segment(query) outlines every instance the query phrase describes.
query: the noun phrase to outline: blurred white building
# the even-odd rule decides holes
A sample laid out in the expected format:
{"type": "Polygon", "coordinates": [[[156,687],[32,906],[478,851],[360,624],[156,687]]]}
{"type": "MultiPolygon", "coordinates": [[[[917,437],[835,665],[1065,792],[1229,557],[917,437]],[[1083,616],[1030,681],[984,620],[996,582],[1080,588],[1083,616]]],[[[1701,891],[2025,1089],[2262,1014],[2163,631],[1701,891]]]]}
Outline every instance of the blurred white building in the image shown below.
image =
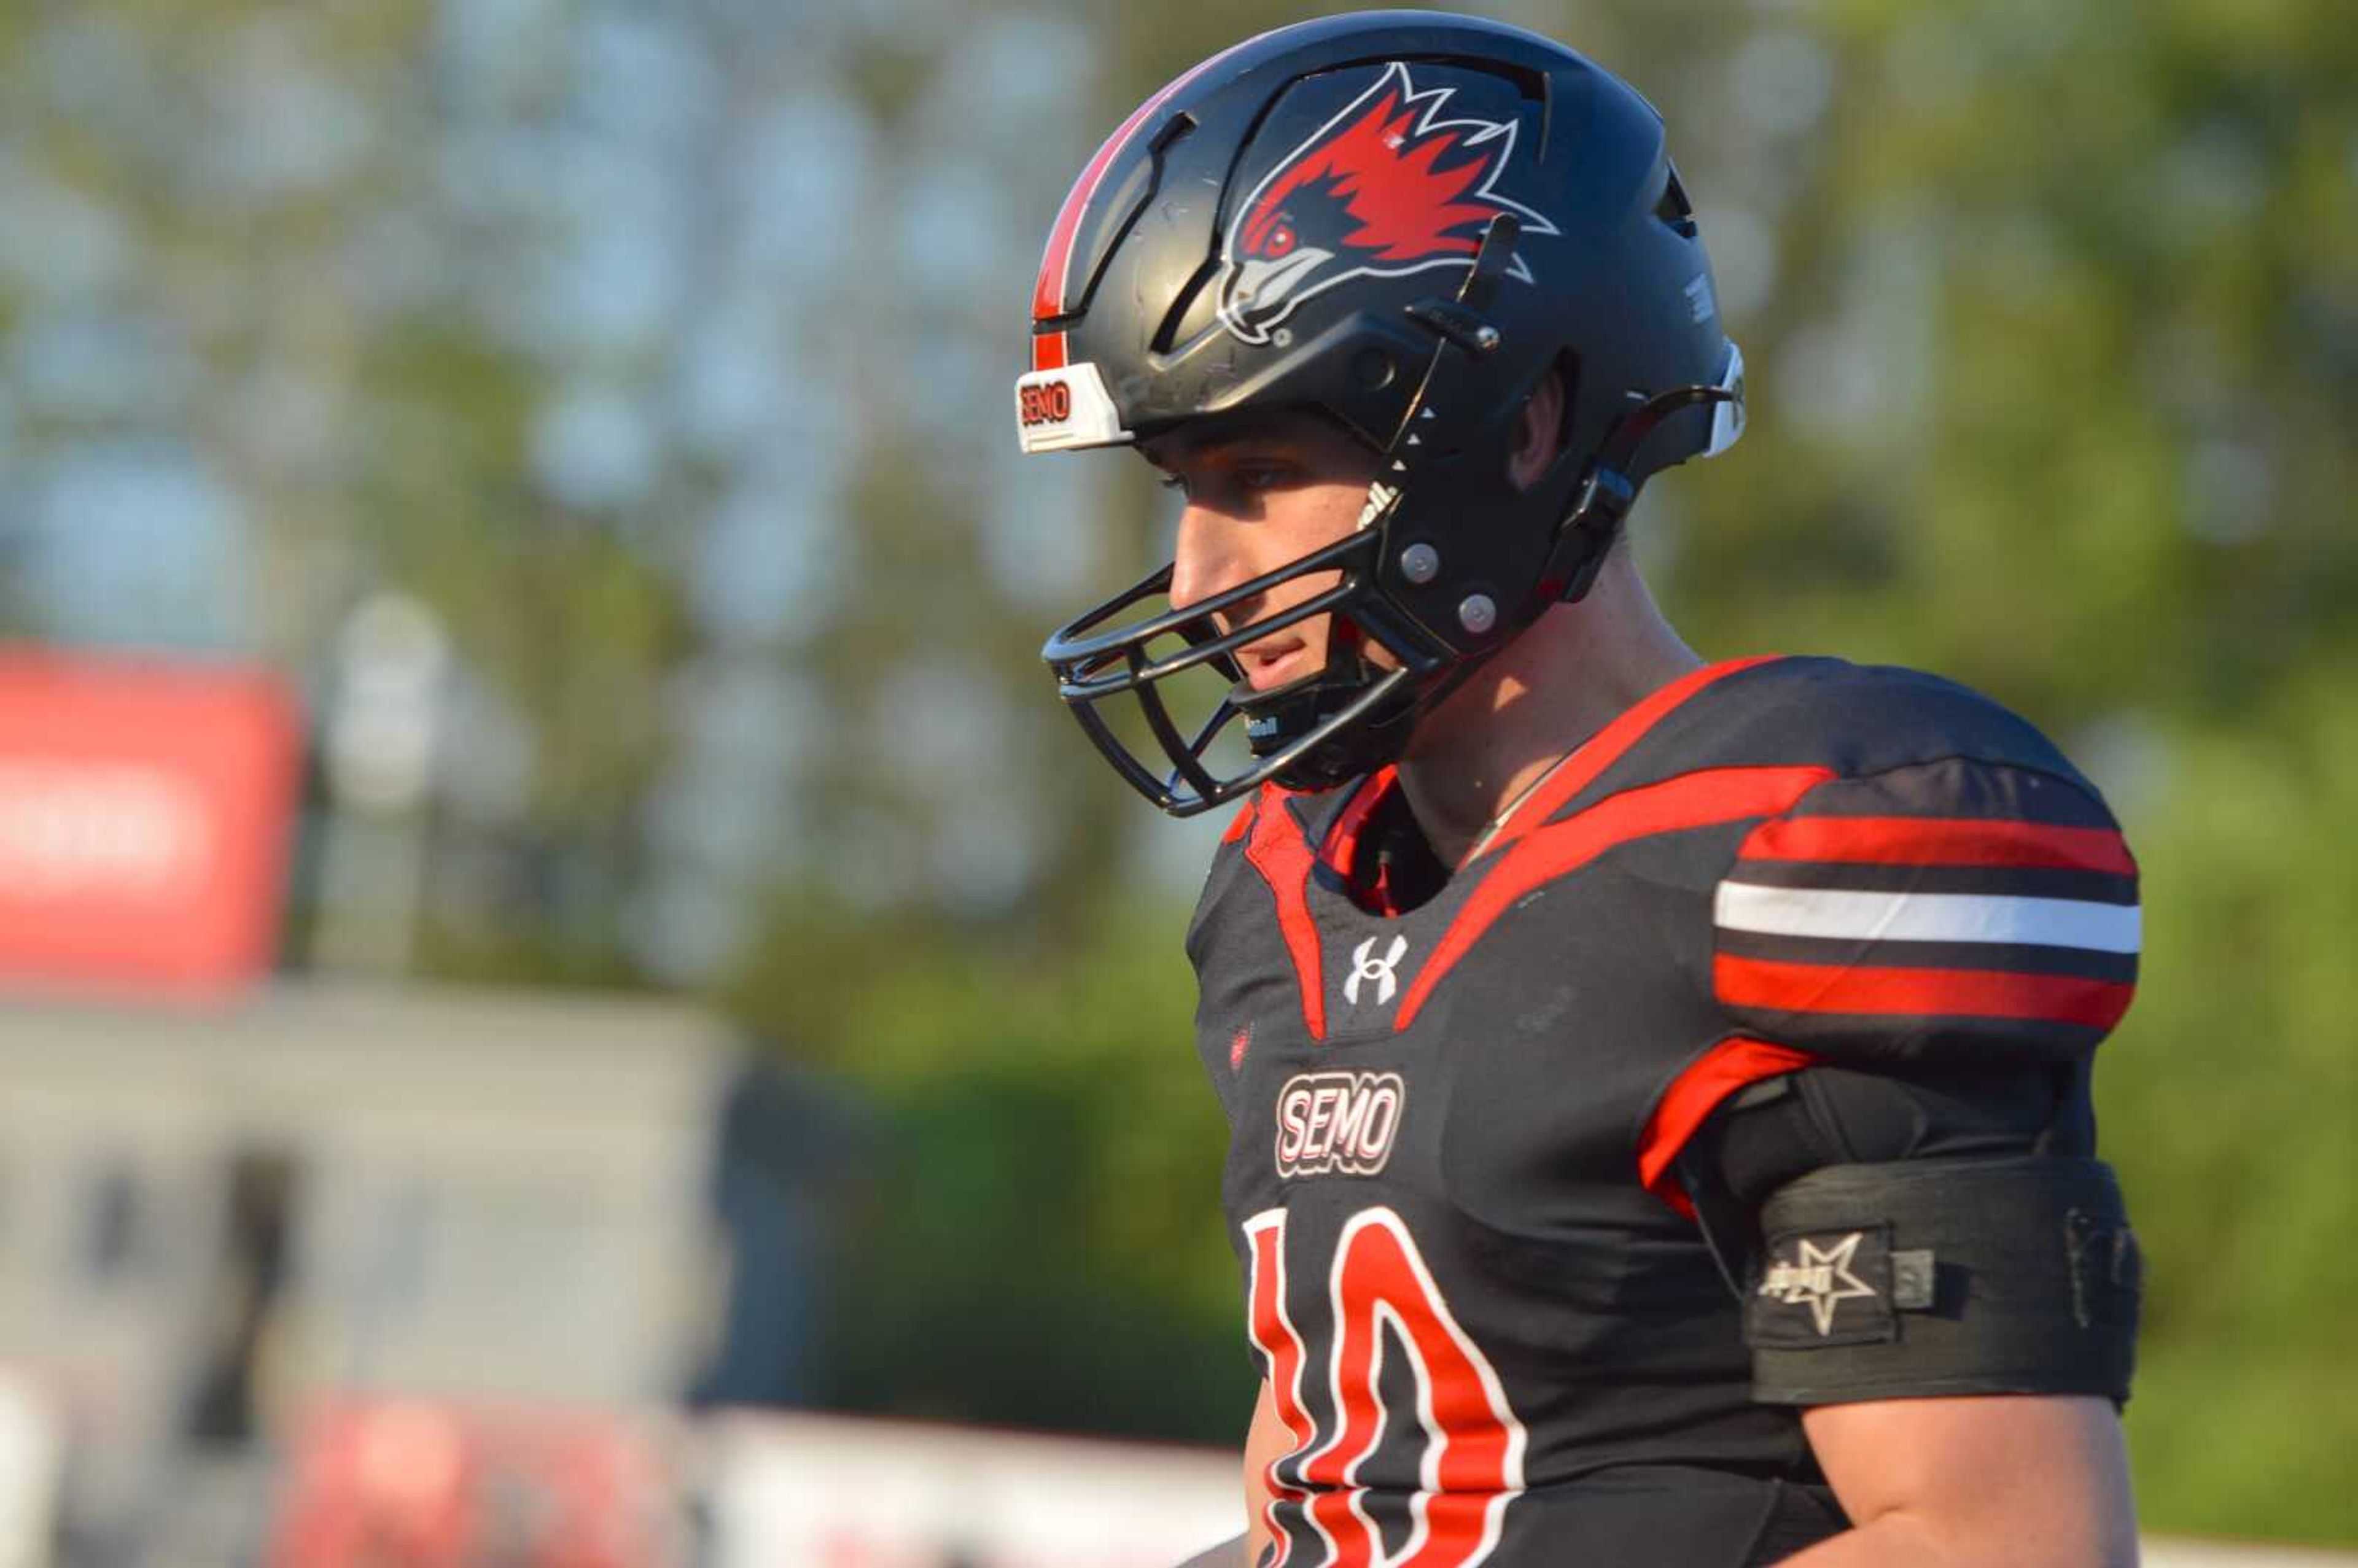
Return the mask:
{"type": "Polygon", "coordinates": [[[70,1443],[73,1515],[119,1521],[157,1506],[189,1454],[244,1452],[287,1433],[288,1420],[328,1400],[378,1390],[489,1407],[625,1411],[676,1406],[719,1349],[729,1272],[712,1200],[725,1116],[741,1077],[742,1054],[707,1013],[664,1001],[282,984],[223,1011],[18,1000],[0,1014],[0,1360],[45,1391],[70,1443]]]}

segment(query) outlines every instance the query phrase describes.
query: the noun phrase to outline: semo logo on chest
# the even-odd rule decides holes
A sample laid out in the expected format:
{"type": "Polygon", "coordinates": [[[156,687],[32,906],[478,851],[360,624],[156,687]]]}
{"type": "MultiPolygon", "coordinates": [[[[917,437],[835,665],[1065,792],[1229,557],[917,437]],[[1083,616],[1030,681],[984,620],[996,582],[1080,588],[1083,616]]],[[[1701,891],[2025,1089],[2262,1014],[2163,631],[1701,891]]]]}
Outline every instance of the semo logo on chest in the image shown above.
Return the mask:
{"type": "Polygon", "coordinates": [[[1276,1099],[1276,1166],[1281,1178],[1339,1173],[1365,1176],[1380,1173],[1390,1157],[1405,1107],[1405,1083],[1399,1073],[1332,1071],[1297,1074],[1283,1084],[1276,1099]]]}

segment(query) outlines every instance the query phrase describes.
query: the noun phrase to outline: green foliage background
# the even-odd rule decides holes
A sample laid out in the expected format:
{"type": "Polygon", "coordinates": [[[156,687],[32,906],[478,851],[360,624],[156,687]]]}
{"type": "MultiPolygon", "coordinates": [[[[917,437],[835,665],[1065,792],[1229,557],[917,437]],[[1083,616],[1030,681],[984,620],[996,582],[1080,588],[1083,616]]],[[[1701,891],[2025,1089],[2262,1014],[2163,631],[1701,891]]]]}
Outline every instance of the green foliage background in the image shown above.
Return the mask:
{"type": "MultiPolygon", "coordinates": [[[[722,654],[812,691],[785,844],[733,873],[755,916],[713,993],[743,1022],[856,1086],[879,1108],[877,1158],[845,1204],[827,1396],[857,1408],[1234,1443],[1249,1392],[1217,1191],[1224,1133],[1191,1048],[1182,892],[1141,871],[1158,832],[1058,715],[1031,652],[1065,600],[1016,595],[985,568],[1033,241],[1099,135],[1160,81],[1233,38],[1325,5],[1083,6],[1078,0],[914,0],[887,8],[529,4],[532,69],[486,92],[507,130],[540,135],[588,112],[559,91],[573,45],[619,17],[712,61],[720,114],[684,165],[716,165],[748,113],[820,79],[851,96],[875,147],[857,209],[813,213],[811,232],[857,228],[866,261],[786,309],[830,356],[790,384],[860,409],[824,531],[842,557],[818,630],[724,648],[685,588],[702,516],[744,460],[699,449],[670,457],[648,495],[612,508],[558,499],[533,470],[535,415],[569,379],[600,378],[667,408],[661,346],[582,365],[488,326],[480,303],[528,297],[506,250],[546,215],[435,206],[435,180],[484,152],[456,141],[451,31],[472,0],[164,0],[137,7],[0,7],[0,213],[33,181],[106,217],[136,256],[115,306],[172,338],[198,373],[169,427],[247,501],[256,541],[246,644],[322,687],[341,609],[371,588],[401,587],[442,614],[480,704],[530,738],[534,767],[515,800],[438,806],[422,970],[526,983],[676,983],[633,946],[665,848],[650,806],[688,740],[687,675],[722,654]],[[258,193],[217,177],[255,75],[290,62],[369,111],[372,138],[328,181],[258,193]],[[987,169],[995,212],[1024,243],[979,254],[953,289],[903,281],[925,255],[893,222],[936,161],[1009,125],[1021,147],[987,169]],[[981,754],[895,750],[909,678],[950,672],[1007,743],[981,754]],[[416,218],[444,285],[371,312],[352,287],[391,211],[416,218]],[[1031,824],[1021,885],[988,897],[944,892],[926,868],[1004,829],[1031,824]],[[1005,38],[1067,49],[1065,88],[978,75],[977,53],[1005,38]],[[312,424],[254,418],[249,392],[293,371],[312,424]],[[927,423],[903,405],[978,364],[979,393],[927,423]]],[[[2150,1321],[2129,1429],[2148,1525],[2358,1544],[2358,1359],[2347,1322],[2358,1290],[2358,32],[2337,0],[1600,0],[1468,6],[1555,33],[1624,71],[1663,107],[1753,373],[1753,429],[1732,456],[1659,481],[1639,515],[1639,551],[1690,640],[1707,653],[1820,652],[1929,666],[1986,689],[2053,732],[2115,798],[2147,877],[2147,980],[2100,1073],[2100,1111],[2149,1250],[2150,1321]]],[[[1148,560],[1157,499],[1118,478],[1048,497],[1103,524],[1039,548],[1109,590],[1148,560]]],[[[0,574],[39,465],[128,417],[0,398],[0,574]]],[[[0,338],[20,341],[59,308],[0,254],[0,338]]],[[[43,606],[0,575],[0,627],[41,633],[43,606]]],[[[688,217],[719,227],[698,185],[688,217]]]]}
{"type": "MultiPolygon", "coordinates": [[[[2124,1173],[2149,1253],[2150,1316],[2129,1430],[2147,1526],[2358,1543],[2347,1456],[2358,1451],[2358,1384],[2345,1318],[2358,1268],[2338,1239],[2358,1224],[2358,978],[2343,935],[2358,927],[2358,743],[2353,416],[2358,414],[2358,49],[2329,5],[2123,4],[1802,6],[1840,81],[1779,235],[1786,283],[1743,334],[1756,373],[1753,430],[1734,457],[1664,481],[1638,526],[1682,627],[1706,652],[1816,651],[1933,667],[1991,691],[2061,737],[2116,798],[2141,859],[2147,897],[2147,978],[2099,1076],[2106,1150],[2124,1173]],[[1786,356],[1830,330],[1884,382],[1918,383],[1899,412],[1791,374],[1786,356]],[[1898,252],[1909,273],[1900,341],[1887,341],[1857,281],[1898,252]]],[[[918,1153],[891,1203],[941,1243],[874,1254],[879,1271],[952,1285],[938,1326],[877,1327],[866,1291],[849,1298],[880,1341],[959,1342],[952,1315],[994,1301],[986,1344],[1017,1338],[1001,1314],[1053,1328],[1014,1384],[994,1356],[928,1362],[924,1398],[968,1412],[1233,1439],[1243,1407],[1227,1257],[1207,1241],[1220,1137],[1188,1046],[1184,982],[1138,952],[1176,946],[1178,914],[1049,943],[954,937],[894,946],[953,956],[851,1005],[860,1023],[803,1032],[881,1054],[843,1064],[905,1108],[918,1153]],[[1099,1366],[1115,1322],[1139,1325],[1144,1381],[1099,1366]]],[[[1648,64],[1725,32],[1729,6],[1673,5],[1521,17],[1591,46],[1653,89],[1648,64]]],[[[1135,92],[1266,13],[1221,6],[1141,38],[1135,92]]],[[[1673,127],[1712,114],[1706,70],[1660,93],[1673,127]]],[[[743,1001],[758,1016],[779,1009],[776,968],[743,1001]]],[[[866,1372],[859,1398],[895,1402],[890,1377],[866,1372]]],[[[1689,161],[1708,239],[1714,188],[1689,161]]]]}

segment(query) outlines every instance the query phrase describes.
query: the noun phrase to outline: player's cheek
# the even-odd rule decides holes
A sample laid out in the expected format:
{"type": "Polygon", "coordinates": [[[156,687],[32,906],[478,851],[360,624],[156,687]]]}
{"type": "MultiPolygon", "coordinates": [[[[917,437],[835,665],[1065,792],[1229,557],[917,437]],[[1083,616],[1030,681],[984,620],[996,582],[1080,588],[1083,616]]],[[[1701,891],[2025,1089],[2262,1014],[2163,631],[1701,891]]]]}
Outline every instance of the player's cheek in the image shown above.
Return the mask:
{"type": "MultiPolygon", "coordinates": [[[[1315,660],[1323,662],[1335,633],[1335,621],[1330,613],[1311,618],[1301,624],[1301,631],[1307,648],[1315,660]]],[[[1338,570],[1312,574],[1299,580],[1297,592],[1293,597],[1296,603],[1329,590],[1340,582],[1342,575],[1338,570]]]]}
{"type": "MultiPolygon", "coordinates": [[[[1343,578],[1339,571],[1323,571],[1303,576],[1292,584],[1288,599],[1290,602],[1300,602],[1325,592],[1338,585],[1343,578]]],[[[1318,617],[1318,624],[1325,624],[1325,617],[1318,617]]]]}

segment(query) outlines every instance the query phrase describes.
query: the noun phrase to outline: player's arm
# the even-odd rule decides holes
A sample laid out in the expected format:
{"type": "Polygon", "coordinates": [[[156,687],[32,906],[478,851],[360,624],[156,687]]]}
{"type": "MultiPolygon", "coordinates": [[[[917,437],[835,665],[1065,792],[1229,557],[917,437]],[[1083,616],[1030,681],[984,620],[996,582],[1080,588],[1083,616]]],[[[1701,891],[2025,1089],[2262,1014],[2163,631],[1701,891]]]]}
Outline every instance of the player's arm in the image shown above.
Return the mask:
{"type": "Polygon", "coordinates": [[[1820,1406],[1803,1412],[1810,1442],[1855,1529],[1787,1560],[1787,1568],[1879,1568],[1897,1562],[1932,1568],[2130,1568],[2137,1562],[2134,1512],[2119,1423],[2109,1400],[2083,1396],[1985,1396],[1883,1400],[1820,1406]]]}
{"type": "Polygon", "coordinates": [[[1280,1418],[1269,1382],[1263,1379],[1249,1433],[1243,1465],[1243,1480],[1247,1523],[1244,1562],[1249,1564],[1257,1563],[1271,1540],[1268,1520],[1270,1467],[1295,1446],[1295,1437],[1280,1418]]]}
{"type": "Polygon", "coordinates": [[[1263,1379],[1247,1437],[1242,1470],[1247,1530],[1243,1535],[1211,1547],[1178,1566],[1184,1568],[1254,1568],[1271,1539],[1267,1521],[1269,1466],[1293,1447],[1295,1440],[1279,1416],[1268,1382],[1263,1379]]]}
{"type": "Polygon", "coordinates": [[[1180,1568],[1250,1568],[1260,1561],[1264,1549],[1271,1541],[1267,1519],[1269,1466],[1294,1447],[1295,1439],[1279,1417],[1268,1382],[1263,1379],[1247,1437],[1242,1470],[1247,1530],[1243,1535],[1211,1548],[1180,1564],[1180,1568]]]}
{"type": "Polygon", "coordinates": [[[2115,1407],[2129,1391],[2139,1292],[2136,1249],[2114,1173],[2096,1157],[2088,1061],[2127,1002],[2136,964],[2136,869],[2103,802],[2067,768],[1985,765],[1959,759],[1831,783],[1749,836],[1714,898],[1714,989],[1735,1033],[1715,1054],[1742,1077],[1778,1073],[1721,1101],[1674,1166],[1742,1295],[1757,1399],[1798,1407],[1814,1452],[1855,1528],[1792,1559],[1807,1568],[1875,1563],[2052,1564],[2103,1568],[2135,1561],[2134,1518],[2115,1407]]]}
{"type": "Polygon", "coordinates": [[[1906,1563],[1932,1568],[2114,1568],[2136,1563],[2135,1517],[2115,1401],[2127,1393],[2136,1306],[2136,1253],[2115,1184],[2083,1150],[2084,1078],[1994,1069],[1970,1073],[1865,1073],[1820,1065],[1757,1087],[1713,1118],[1684,1167],[1711,1231],[1742,1281],[1757,1398],[1799,1406],[1812,1447],[1854,1529],[1790,1560],[1796,1568],[1906,1563]]]}

